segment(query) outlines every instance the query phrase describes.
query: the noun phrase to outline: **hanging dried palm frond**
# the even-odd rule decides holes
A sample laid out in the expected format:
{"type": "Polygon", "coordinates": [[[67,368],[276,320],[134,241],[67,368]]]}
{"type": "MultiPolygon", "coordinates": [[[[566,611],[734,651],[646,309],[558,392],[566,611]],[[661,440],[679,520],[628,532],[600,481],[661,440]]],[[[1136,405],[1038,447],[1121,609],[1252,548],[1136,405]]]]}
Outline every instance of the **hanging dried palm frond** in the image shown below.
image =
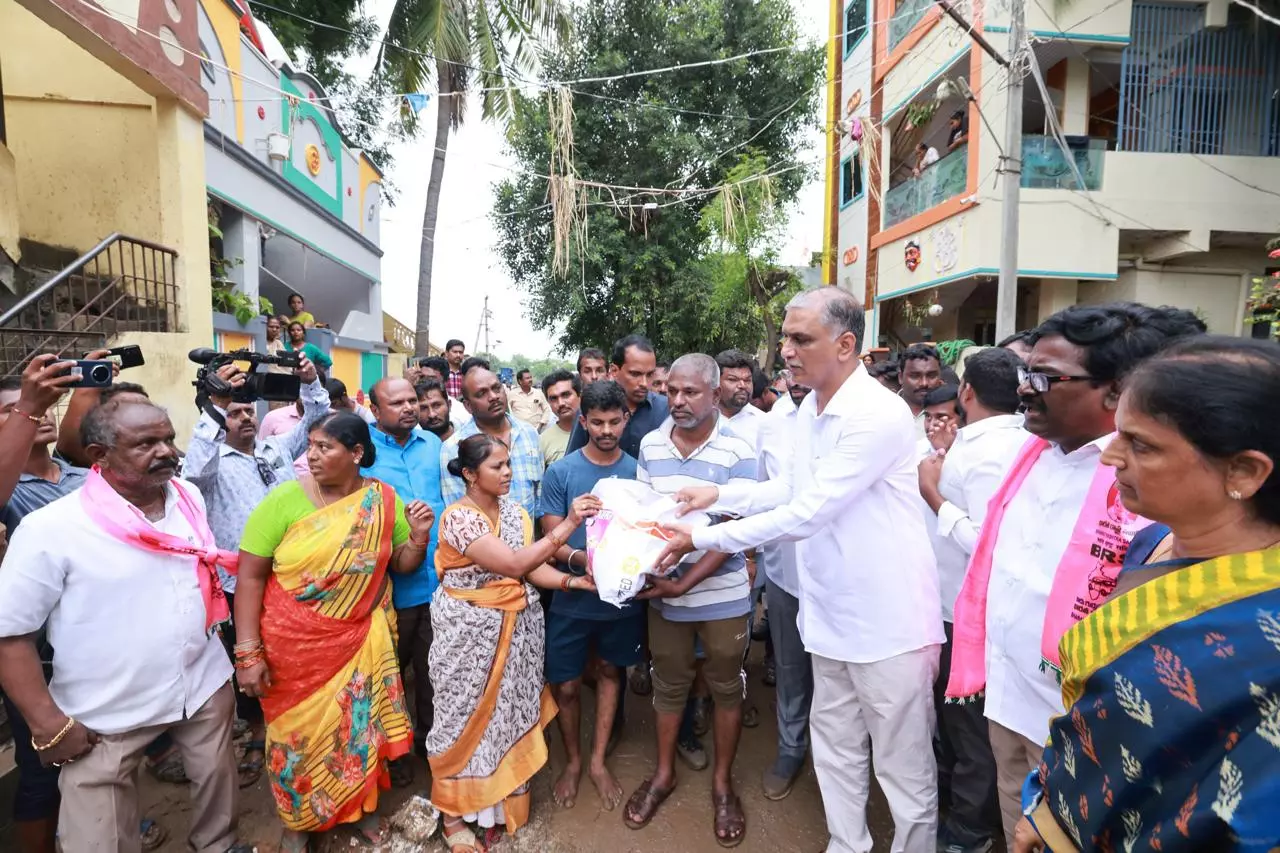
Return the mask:
{"type": "Polygon", "coordinates": [[[557,87],[548,92],[548,105],[552,138],[549,175],[549,199],[553,215],[553,275],[567,277],[572,253],[575,247],[580,257],[584,256],[587,240],[586,197],[574,167],[573,114],[572,92],[565,87],[557,87]]]}
{"type": "Polygon", "coordinates": [[[863,130],[862,137],[859,143],[860,159],[866,171],[866,191],[871,202],[879,207],[881,200],[881,152],[883,136],[881,125],[868,115],[859,116],[863,130]]]}

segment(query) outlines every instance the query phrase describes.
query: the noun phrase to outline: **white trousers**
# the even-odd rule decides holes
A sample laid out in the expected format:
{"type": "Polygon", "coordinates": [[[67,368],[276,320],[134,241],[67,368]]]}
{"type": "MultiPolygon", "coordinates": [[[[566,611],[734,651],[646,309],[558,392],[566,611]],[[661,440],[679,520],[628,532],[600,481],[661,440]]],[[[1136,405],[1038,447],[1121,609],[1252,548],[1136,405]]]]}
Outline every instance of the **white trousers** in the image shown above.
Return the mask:
{"type": "Polygon", "coordinates": [[[896,828],[891,853],[935,853],[938,819],[936,760],[932,743],[936,723],[932,688],[938,672],[940,646],[932,645],[882,661],[860,664],[843,662],[813,655],[814,691],[810,721],[813,759],[831,837],[826,853],[870,853],[873,846],[866,819],[873,749],[876,778],[886,796],[896,828]]]}

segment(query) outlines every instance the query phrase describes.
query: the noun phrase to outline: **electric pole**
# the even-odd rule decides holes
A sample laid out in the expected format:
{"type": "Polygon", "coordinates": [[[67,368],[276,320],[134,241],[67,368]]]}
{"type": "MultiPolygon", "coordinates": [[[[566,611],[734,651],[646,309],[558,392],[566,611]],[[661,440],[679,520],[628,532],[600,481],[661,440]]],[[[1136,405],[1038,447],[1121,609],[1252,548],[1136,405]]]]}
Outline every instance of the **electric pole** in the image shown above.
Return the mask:
{"type": "Polygon", "coordinates": [[[489,349],[490,344],[489,327],[489,321],[492,316],[492,312],[488,309],[488,303],[489,299],[486,294],[484,301],[480,320],[478,325],[476,343],[472,354],[477,354],[482,353],[487,356],[491,356],[489,349]],[[485,346],[483,350],[480,349],[480,342],[483,338],[485,346]]]}
{"type": "Polygon", "coordinates": [[[1010,0],[1010,12],[1008,62],[1009,77],[1007,91],[1005,150],[999,169],[1003,177],[1001,252],[998,284],[995,338],[999,341],[1017,331],[1017,314],[1019,216],[1022,140],[1023,88],[1020,57],[1023,39],[1025,0],[1010,0]]]}

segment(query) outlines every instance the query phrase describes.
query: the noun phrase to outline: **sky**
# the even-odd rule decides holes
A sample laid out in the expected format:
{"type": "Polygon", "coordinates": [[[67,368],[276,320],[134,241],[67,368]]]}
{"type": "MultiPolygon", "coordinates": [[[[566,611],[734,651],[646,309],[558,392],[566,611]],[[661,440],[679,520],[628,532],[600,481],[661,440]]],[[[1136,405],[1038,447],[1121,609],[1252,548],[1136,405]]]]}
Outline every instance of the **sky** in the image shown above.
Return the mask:
{"type": "MultiPolygon", "coordinates": [[[[535,359],[555,355],[555,330],[536,330],[526,318],[525,293],[512,282],[496,250],[497,235],[489,218],[495,185],[514,167],[499,127],[480,121],[479,103],[469,105],[467,122],[450,138],[439,209],[432,283],[431,340],[438,346],[455,337],[462,339],[471,352],[485,348],[477,333],[486,295],[489,299],[490,319],[489,337],[491,353],[506,358],[518,353],[535,359]]],[[[381,226],[383,308],[412,329],[415,325],[421,227],[434,144],[435,101],[419,115],[423,129],[417,139],[393,149],[394,161],[387,177],[396,187],[396,204],[383,207],[381,226]]],[[[823,221],[823,188],[816,172],[790,212],[788,230],[780,260],[785,265],[807,265],[812,252],[821,249],[823,221]]],[[[814,41],[824,40],[827,0],[792,0],[808,37],[814,41]]],[[[814,162],[821,156],[823,139],[820,130],[814,129],[801,158],[814,162]]],[[[375,0],[367,5],[368,12],[384,24],[393,0],[375,0]]],[[[364,57],[353,70],[366,72],[372,58],[364,57]]],[[[577,110],[590,109],[586,104],[576,104],[577,110]]],[[[646,67],[638,61],[634,71],[646,67]]]]}

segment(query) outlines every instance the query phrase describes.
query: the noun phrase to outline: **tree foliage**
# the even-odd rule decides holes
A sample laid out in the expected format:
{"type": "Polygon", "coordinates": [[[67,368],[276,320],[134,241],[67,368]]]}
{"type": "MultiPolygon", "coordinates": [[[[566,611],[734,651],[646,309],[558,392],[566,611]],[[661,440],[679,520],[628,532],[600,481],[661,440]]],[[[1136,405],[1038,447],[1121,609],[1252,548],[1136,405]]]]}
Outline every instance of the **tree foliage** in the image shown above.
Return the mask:
{"type": "Polygon", "coordinates": [[[771,175],[770,191],[779,206],[794,199],[812,167],[797,168],[807,135],[816,130],[818,84],[822,73],[822,49],[804,43],[789,0],[600,0],[575,7],[574,39],[544,59],[547,78],[579,79],[723,58],[766,48],[790,48],[727,63],[576,86],[573,163],[580,178],[615,185],[706,190],[694,197],[618,190],[597,192],[586,213],[587,245],[574,253],[568,278],[556,278],[551,269],[553,226],[547,199],[552,136],[547,100],[517,100],[508,143],[524,174],[497,187],[495,212],[500,254],[515,281],[527,291],[530,319],[539,328],[563,327],[558,345],[566,352],[586,345],[605,346],[630,331],[648,335],[665,356],[737,346],[754,351],[765,337],[762,317],[743,286],[748,265],[738,251],[713,239],[716,231],[705,212],[715,202],[716,192],[748,153],[751,167],[771,175]],[[736,293],[726,282],[737,278],[736,293]]]}

